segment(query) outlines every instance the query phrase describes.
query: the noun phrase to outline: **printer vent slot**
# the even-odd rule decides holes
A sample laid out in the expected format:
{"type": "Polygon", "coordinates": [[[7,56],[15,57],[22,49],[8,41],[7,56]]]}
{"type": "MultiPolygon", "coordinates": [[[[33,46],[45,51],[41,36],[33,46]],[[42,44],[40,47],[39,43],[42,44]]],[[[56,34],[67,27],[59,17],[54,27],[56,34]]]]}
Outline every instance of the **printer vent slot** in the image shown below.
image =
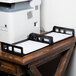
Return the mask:
{"type": "Polygon", "coordinates": [[[7,28],[7,25],[5,25],[5,28],[7,28]]]}
{"type": "Polygon", "coordinates": [[[38,22],[34,22],[34,27],[38,27],[38,22]]]}
{"type": "Polygon", "coordinates": [[[32,11],[29,11],[27,14],[27,18],[30,19],[33,17],[32,11]]]}
{"type": "Polygon", "coordinates": [[[36,24],[38,23],[34,22],[34,26],[38,25],[36,24]]]}
{"type": "Polygon", "coordinates": [[[36,5],[35,8],[35,10],[38,10],[38,5],[36,5]]]}

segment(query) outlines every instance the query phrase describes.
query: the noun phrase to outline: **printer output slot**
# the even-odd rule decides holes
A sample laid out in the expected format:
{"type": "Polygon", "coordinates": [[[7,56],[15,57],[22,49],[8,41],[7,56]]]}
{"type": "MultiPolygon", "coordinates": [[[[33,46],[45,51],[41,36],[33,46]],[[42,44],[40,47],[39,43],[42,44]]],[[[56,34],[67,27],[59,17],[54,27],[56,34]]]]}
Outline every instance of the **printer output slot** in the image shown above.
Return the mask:
{"type": "Polygon", "coordinates": [[[4,3],[0,2],[0,7],[2,7],[11,8],[14,3],[10,4],[11,3],[4,3]]]}

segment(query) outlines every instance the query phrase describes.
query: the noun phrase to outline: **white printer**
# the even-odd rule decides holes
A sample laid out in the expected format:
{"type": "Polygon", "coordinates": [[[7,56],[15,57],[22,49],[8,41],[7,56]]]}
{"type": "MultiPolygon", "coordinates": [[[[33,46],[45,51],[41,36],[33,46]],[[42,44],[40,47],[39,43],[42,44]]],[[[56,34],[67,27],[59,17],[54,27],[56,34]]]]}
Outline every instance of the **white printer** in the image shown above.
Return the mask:
{"type": "Polygon", "coordinates": [[[18,42],[18,41],[26,39],[29,34],[32,33],[40,33],[40,8],[41,0],[0,0],[0,42],[6,42],[11,43],[18,42]]]}

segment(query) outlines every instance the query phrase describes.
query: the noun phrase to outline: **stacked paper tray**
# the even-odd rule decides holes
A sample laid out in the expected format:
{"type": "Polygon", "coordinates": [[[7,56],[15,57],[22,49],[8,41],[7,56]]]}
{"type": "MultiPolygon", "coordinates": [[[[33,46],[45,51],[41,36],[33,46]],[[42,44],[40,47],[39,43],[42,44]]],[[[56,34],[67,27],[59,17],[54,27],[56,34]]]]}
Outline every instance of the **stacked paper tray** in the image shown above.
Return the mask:
{"type": "Polygon", "coordinates": [[[21,41],[13,44],[9,44],[7,43],[1,42],[2,48],[1,46],[2,51],[3,51],[16,55],[20,56],[24,56],[25,55],[36,51],[43,48],[53,44],[60,41],[74,36],[74,30],[73,29],[69,29],[61,27],[54,26],[53,30],[44,34],[41,34],[41,35],[33,33],[29,35],[28,39],[26,40],[21,41]]]}

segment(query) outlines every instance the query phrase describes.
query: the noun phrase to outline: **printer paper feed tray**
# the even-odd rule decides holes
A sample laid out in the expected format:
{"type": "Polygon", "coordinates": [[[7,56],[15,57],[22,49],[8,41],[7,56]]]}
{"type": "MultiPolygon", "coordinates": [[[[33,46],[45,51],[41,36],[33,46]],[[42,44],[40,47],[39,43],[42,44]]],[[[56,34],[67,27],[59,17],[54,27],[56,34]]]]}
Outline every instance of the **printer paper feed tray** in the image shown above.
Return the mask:
{"type": "Polygon", "coordinates": [[[16,55],[20,56],[24,56],[25,55],[36,51],[43,48],[53,44],[54,43],[58,42],[65,39],[72,37],[74,37],[74,29],[63,28],[61,27],[54,26],[53,30],[44,34],[39,34],[31,33],[28,38],[28,39],[12,44],[8,44],[8,43],[1,42],[1,47],[2,51],[3,51],[16,55]]]}

